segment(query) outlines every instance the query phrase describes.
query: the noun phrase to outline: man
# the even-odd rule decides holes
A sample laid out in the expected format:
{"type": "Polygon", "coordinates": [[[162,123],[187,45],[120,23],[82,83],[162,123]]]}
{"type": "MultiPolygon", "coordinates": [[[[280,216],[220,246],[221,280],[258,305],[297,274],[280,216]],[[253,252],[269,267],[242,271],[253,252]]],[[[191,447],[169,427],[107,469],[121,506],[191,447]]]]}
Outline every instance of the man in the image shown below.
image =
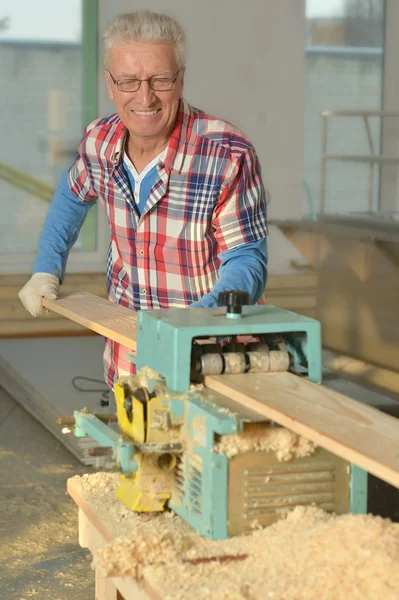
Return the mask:
{"type": "MultiPolygon", "coordinates": [[[[147,11],[117,16],[105,32],[105,78],[110,99],[114,102],[117,113],[90,123],[86,129],[75,162],[61,179],[46,218],[32,277],[18,294],[26,309],[34,316],[42,315],[41,297],[56,298],[63,280],[69,251],[76,240],[88,209],[99,199],[107,213],[111,236],[107,265],[107,280],[109,300],[134,310],[175,307],[207,307],[217,305],[218,292],[228,289],[243,289],[249,291],[253,304],[259,300],[264,290],[267,274],[266,237],[267,233],[266,202],[258,158],[252,145],[239,130],[192,107],[183,99],[184,69],[184,34],[180,26],[168,17],[147,11]]],[[[111,388],[117,377],[131,372],[132,365],[125,357],[129,349],[106,339],[104,355],[106,381],[111,388]]]]}

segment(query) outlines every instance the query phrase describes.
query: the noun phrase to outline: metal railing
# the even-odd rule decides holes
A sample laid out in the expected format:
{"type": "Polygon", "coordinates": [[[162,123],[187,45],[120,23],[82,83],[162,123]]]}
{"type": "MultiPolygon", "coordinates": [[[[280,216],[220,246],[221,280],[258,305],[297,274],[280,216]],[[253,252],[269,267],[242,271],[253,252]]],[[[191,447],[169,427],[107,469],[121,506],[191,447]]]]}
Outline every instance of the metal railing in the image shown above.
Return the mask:
{"type": "Polygon", "coordinates": [[[321,112],[322,124],[321,174],[320,207],[320,213],[325,214],[327,161],[337,161],[361,163],[369,164],[368,210],[370,212],[372,211],[375,171],[375,166],[384,164],[395,165],[399,165],[399,156],[386,156],[376,153],[374,146],[370,128],[369,117],[399,117],[399,112],[394,111],[374,110],[325,110],[321,112]],[[328,117],[358,117],[363,119],[368,142],[368,146],[370,151],[370,155],[338,154],[327,154],[328,130],[328,117]]]}
{"type": "Polygon", "coordinates": [[[9,166],[1,162],[0,163],[0,178],[13,186],[23,190],[38,198],[51,203],[51,201],[55,191],[54,187],[38,180],[24,172],[9,166]]]}

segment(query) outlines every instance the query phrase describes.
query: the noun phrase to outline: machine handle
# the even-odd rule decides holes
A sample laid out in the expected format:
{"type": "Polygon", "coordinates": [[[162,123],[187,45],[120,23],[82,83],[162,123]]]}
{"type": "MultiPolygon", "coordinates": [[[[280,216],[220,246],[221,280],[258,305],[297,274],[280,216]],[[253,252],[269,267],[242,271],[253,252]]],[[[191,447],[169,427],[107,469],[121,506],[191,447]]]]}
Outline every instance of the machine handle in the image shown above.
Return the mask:
{"type": "Polygon", "coordinates": [[[242,311],[242,306],[249,305],[251,300],[249,295],[246,291],[240,290],[231,290],[227,291],[219,292],[218,301],[218,306],[227,306],[227,316],[236,315],[241,315],[242,311]]]}

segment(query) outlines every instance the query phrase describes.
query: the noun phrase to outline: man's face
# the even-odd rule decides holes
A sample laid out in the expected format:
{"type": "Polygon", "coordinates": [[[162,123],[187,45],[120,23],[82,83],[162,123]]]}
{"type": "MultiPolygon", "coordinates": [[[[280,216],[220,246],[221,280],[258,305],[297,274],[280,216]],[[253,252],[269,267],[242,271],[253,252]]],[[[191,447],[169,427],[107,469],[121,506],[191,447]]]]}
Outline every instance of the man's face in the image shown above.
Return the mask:
{"type": "MultiPolygon", "coordinates": [[[[171,90],[167,91],[155,91],[151,89],[148,82],[142,82],[138,91],[132,92],[123,92],[118,89],[106,71],[104,71],[109,97],[114,103],[118,114],[125,125],[136,140],[143,139],[156,141],[168,136],[172,131],[183,89],[183,70],[179,75],[171,90]]],[[[174,79],[179,68],[176,59],[174,46],[170,45],[152,44],[125,44],[112,49],[109,56],[108,70],[116,81],[120,82],[134,78],[145,79],[155,76],[174,79]]]]}

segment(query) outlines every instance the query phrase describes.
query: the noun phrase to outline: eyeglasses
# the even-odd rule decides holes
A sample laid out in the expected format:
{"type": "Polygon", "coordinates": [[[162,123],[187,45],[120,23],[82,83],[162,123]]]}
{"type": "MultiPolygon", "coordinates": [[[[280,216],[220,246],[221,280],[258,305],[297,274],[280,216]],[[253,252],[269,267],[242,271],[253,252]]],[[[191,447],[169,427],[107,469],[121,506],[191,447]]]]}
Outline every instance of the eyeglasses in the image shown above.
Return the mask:
{"type": "Polygon", "coordinates": [[[106,71],[120,92],[134,92],[139,90],[142,82],[147,82],[153,91],[168,91],[172,89],[180,73],[181,69],[179,69],[174,78],[158,77],[160,76],[155,75],[147,79],[140,79],[133,77],[119,80],[115,80],[109,70],[106,71]]]}

